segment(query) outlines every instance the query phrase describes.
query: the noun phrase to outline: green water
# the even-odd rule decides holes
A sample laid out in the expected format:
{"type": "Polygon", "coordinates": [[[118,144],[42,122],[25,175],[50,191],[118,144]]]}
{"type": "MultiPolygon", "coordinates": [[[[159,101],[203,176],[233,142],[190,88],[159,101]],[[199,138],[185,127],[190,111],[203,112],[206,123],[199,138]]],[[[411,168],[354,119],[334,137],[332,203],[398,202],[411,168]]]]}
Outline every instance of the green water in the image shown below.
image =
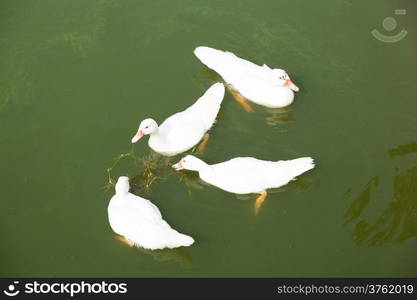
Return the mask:
{"type": "Polygon", "coordinates": [[[417,100],[417,70],[416,5],[415,1],[223,1],[190,0],[186,1],[58,1],[54,0],[28,1],[0,0],[0,168],[1,172],[0,207],[0,276],[127,276],[131,277],[190,276],[417,276],[417,100]],[[189,106],[219,77],[200,63],[191,53],[198,44],[227,49],[256,63],[285,68],[300,89],[293,104],[288,109],[274,110],[254,105],[255,113],[246,113],[228,92],[202,159],[212,163],[238,156],[252,156],[269,160],[290,159],[307,155],[316,158],[317,167],[286,187],[270,192],[257,217],[252,214],[255,195],[236,196],[200,182],[195,174],[176,173],[165,166],[182,158],[178,156],[168,161],[152,154],[144,140],[132,147],[130,140],[142,119],[152,117],[159,121],[189,106]],[[191,248],[151,252],[130,248],[115,239],[107,219],[107,205],[114,191],[101,189],[107,182],[107,170],[118,155],[133,151],[140,160],[122,158],[110,172],[114,179],[121,175],[136,176],[136,193],[156,203],[167,221],[176,229],[192,236],[196,241],[191,248]],[[375,28],[388,36],[405,28],[409,35],[393,45],[378,41],[370,33],[375,28]],[[390,16],[395,17],[399,26],[391,32],[384,30],[381,21],[390,16]],[[393,15],[397,8],[407,9],[407,15],[393,15]]]}

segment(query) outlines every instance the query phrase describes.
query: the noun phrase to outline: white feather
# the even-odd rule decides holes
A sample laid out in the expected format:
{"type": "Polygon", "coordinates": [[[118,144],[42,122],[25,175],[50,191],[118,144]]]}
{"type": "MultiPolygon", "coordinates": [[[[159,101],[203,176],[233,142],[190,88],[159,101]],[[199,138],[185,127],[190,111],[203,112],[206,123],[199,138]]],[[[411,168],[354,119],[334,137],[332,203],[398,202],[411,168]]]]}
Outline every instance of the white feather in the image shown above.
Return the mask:
{"type": "Polygon", "coordinates": [[[166,119],[159,127],[157,132],[151,135],[148,143],[153,150],[159,153],[169,156],[184,152],[194,147],[203,137],[207,131],[211,128],[214,123],[224,96],[225,89],[223,84],[217,83],[209,88],[194,104],[185,110],[175,114],[166,119]]]}
{"type": "Polygon", "coordinates": [[[238,57],[233,53],[219,50],[208,47],[197,47],[194,52],[201,62],[221,75],[223,79],[242,95],[249,100],[255,103],[269,107],[284,107],[289,105],[293,102],[294,94],[290,88],[283,86],[277,75],[277,72],[282,72],[282,74],[286,74],[284,70],[270,68],[266,65],[260,66],[249,61],[238,57]]]}
{"type": "Polygon", "coordinates": [[[309,157],[305,157],[292,160],[282,161],[267,161],[249,157],[238,157],[221,163],[210,165],[191,155],[189,155],[181,160],[181,165],[186,169],[198,171],[201,179],[206,182],[232,193],[239,194],[260,193],[265,190],[271,188],[278,188],[285,185],[296,177],[309,170],[314,168],[314,164],[313,159],[309,157]]]}
{"type": "Polygon", "coordinates": [[[194,241],[191,237],[180,233],[172,228],[167,222],[162,219],[162,216],[158,208],[148,200],[135,195],[126,191],[126,182],[128,187],[128,181],[127,177],[120,177],[116,186],[116,193],[111,199],[108,208],[108,216],[110,225],[114,232],[126,238],[137,246],[152,250],[156,249],[173,248],[184,246],[190,246],[194,241]]]}

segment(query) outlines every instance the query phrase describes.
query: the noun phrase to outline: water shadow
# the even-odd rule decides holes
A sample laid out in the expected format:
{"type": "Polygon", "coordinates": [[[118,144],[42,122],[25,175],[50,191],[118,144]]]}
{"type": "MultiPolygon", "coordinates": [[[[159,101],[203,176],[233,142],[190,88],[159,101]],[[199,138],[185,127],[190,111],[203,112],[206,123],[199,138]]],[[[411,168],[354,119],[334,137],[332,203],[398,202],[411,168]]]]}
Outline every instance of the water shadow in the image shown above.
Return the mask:
{"type": "Polygon", "coordinates": [[[388,150],[388,153],[391,159],[395,158],[398,156],[402,156],[400,157],[407,155],[411,153],[417,153],[417,142],[411,142],[411,143],[399,145],[398,147],[392,148],[388,150]]]}
{"type": "MultiPolygon", "coordinates": [[[[305,190],[311,188],[314,184],[314,182],[312,178],[308,176],[302,176],[302,175],[291,181],[287,184],[279,188],[267,189],[268,194],[272,194],[286,192],[292,190],[305,190]]],[[[243,194],[241,195],[236,195],[236,198],[240,200],[254,200],[260,195],[258,194],[243,194]]],[[[268,201],[268,198],[264,201],[268,201]]]]}
{"type": "MultiPolygon", "coordinates": [[[[369,180],[367,184],[363,187],[361,192],[359,196],[355,199],[345,214],[345,224],[346,224],[352,221],[360,216],[365,208],[369,203],[371,198],[371,194],[372,190],[378,186],[379,181],[379,177],[375,176],[369,180]]],[[[351,189],[348,189],[350,190],[346,192],[345,196],[349,196],[351,193],[351,189]]]]}
{"type": "Polygon", "coordinates": [[[292,114],[291,111],[293,110],[289,107],[286,107],[282,108],[265,108],[267,115],[265,119],[267,124],[274,127],[279,127],[282,125],[294,122],[296,120],[292,114]]]}
{"type": "MultiPolygon", "coordinates": [[[[357,245],[365,245],[377,246],[389,243],[401,243],[409,239],[417,237],[417,165],[411,168],[403,170],[395,169],[395,175],[392,182],[393,186],[393,191],[392,200],[377,218],[375,221],[368,221],[364,217],[357,221],[352,235],[357,245]]],[[[345,217],[345,224],[348,224],[360,218],[363,213],[371,201],[374,190],[378,188],[379,176],[375,176],[367,182],[346,212],[345,217]]],[[[417,152],[416,143],[409,143],[388,150],[388,153],[391,158],[408,155],[417,152]]],[[[345,196],[349,196],[352,190],[348,190],[345,196]]]]}
{"type": "Polygon", "coordinates": [[[191,80],[193,84],[194,85],[199,87],[202,89],[207,89],[207,86],[209,86],[214,83],[219,82],[224,83],[223,79],[218,73],[211,69],[205,66],[201,66],[195,73],[197,73],[192,75],[191,80]]]}
{"type": "Polygon", "coordinates": [[[174,261],[180,264],[183,268],[187,269],[191,269],[193,265],[193,260],[185,247],[178,247],[180,248],[171,249],[153,250],[149,250],[142,248],[135,248],[140,252],[152,256],[155,261],[160,262],[174,261]]]}

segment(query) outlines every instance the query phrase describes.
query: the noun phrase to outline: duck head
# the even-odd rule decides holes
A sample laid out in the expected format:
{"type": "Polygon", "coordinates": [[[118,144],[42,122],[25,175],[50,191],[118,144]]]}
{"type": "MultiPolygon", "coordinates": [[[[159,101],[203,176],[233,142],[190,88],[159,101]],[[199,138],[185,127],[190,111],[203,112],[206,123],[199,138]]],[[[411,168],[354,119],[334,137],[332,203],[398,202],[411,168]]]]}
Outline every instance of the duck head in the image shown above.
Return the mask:
{"type": "Polygon", "coordinates": [[[149,118],[144,120],[140,123],[138,130],[136,134],[131,140],[132,143],[136,143],[139,140],[145,135],[151,134],[155,132],[158,128],[158,125],[153,119],[149,118]]]}
{"type": "Polygon", "coordinates": [[[278,79],[281,85],[291,89],[291,90],[295,91],[299,91],[299,89],[291,80],[288,74],[284,70],[280,69],[273,69],[272,72],[278,79]]]}
{"type": "Polygon", "coordinates": [[[206,166],[206,163],[196,157],[192,155],[188,155],[183,158],[177,163],[172,166],[176,171],[183,170],[199,171],[202,167],[206,166]]]}
{"type": "Polygon", "coordinates": [[[115,186],[116,195],[117,194],[125,194],[129,192],[130,186],[129,182],[129,178],[125,176],[120,176],[122,177],[119,177],[115,186]]]}

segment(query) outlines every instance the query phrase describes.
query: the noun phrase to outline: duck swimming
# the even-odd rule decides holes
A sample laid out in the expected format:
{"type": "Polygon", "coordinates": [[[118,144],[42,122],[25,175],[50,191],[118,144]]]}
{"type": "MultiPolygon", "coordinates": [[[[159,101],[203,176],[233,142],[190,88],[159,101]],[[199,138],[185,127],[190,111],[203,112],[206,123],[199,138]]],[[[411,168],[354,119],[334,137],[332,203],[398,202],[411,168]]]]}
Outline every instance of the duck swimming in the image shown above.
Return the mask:
{"type": "Polygon", "coordinates": [[[155,120],[149,118],[142,121],[136,134],[130,142],[135,143],[145,135],[150,135],[148,146],[156,152],[166,156],[172,156],[186,151],[197,145],[204,136],[203,145],[207,142],[208,136],[206,133],[213,125],[220,108],[221,103],[223,99],[225,90],[224,85],[220,83],[216,83],[209,88],[194,104],[185,110],[175,114],[166,119],[159,127],[155,120]]]}
{"type": "Polygon", "coordinates": [[[188,170],[197,171],[201,179],[206,182],[226,191],[237,194],[246,194],[255,193],[260,194],[255,203],[255,215],[267,196],[267,189],[272,188],[278,188],[288,183],[296,177],[313,168],[315,163],[311,157],[304,157],[291,160],[281,161],[267,161],[249,157],[237,157],[224,162],[210,165],[198,158],[192,155],[187,155],[172,167],[177,170],[188,170]]]}
{"type": "Polygon", "coordinates": [[[211,69],[215,71],[230,85],[232,94],[235,98],[248,111],[252,110],[246,99],[263,106],[274,108],[284,107],[289,105],[293,102],[294,96],[293,91],[299,91],[299,89],[291,80],[288,74],[283,69],[272,69],[265,64],[260,66],[249,61],[241,58],[230,52],[218,50],[210,47],[201,46],[195,49],[194,53],[201,62],[211,69]]]}
{"type": "Polygon", "coordinates": [[[114,232],[121,236],[119,239],[131,246],[137,246],[152,250],[158,249],[184,247],[192,245],[195,241],[191,237],[180,233],[173,229],[167,222],[163,220],[160,211],[153,203],[148,200],[135,195],[129,192],[130,187],[128,177],[123,176],[118,179],[115,188],[116,193],[111,199],[108,206],[108,217],[110,225],[114,232]]]}

